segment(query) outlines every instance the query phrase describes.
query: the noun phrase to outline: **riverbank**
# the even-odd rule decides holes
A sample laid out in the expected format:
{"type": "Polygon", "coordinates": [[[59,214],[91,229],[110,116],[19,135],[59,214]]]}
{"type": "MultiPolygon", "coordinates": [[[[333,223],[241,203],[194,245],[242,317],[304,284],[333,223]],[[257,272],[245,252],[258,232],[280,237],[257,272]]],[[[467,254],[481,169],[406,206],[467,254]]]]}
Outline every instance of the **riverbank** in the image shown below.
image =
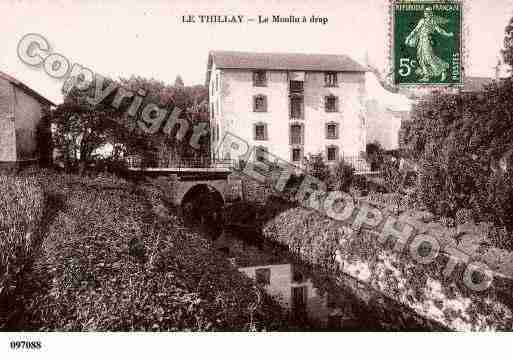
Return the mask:
{"type": "MultiPolygon", "coordinates": [[[[97,331],[155,330],[160,331],[277,330],[286,328],[281,308],[267,297],[251,280],[239,272],[220,254],[212,248],[211,241],[185,228],[180,218],[169,212],[159,198],[159,192],[152,184],[136,185],[115,177],[98,177],[92,178],[48,173],[36,173],[33,178],[48,200],[43,212],[51,214],[40,242],[31,252],[32,256],[20,275],[23,283],[12,295],[16,314],[1,325],[4,330],[97,331]]],[[[2,217],[2,226],[9,226],[2,217]]],[[[27,177],[23,174],[17,178],[27,177]]]]}
{"type": "Polygon", "coordinates": [[[266,239],[285,245],[291,252],[295,253],[306,262],[328,273],[343,273],[357,279],[423,316],[451,329],[464,331],[471,330],[513,330],[513,319],[511,297],[511,281],[496,277],[492,287],[483,292],[474,292],[464,286],[462,279],[465,267],[459,263],[448,278],[443,273],[447,265],[448,258],[442,254],[433,263],[426,265],[419,264],[411,259],[405,252],[395,252],[391,244],[384,245],[378,239],[376,235],[369,232],[354,233],[346,226],[315,211],[303,208],[292,207],[278,200],[278,204],[269,202],[269,219],[262,226],[262,231],[266,239]]]}

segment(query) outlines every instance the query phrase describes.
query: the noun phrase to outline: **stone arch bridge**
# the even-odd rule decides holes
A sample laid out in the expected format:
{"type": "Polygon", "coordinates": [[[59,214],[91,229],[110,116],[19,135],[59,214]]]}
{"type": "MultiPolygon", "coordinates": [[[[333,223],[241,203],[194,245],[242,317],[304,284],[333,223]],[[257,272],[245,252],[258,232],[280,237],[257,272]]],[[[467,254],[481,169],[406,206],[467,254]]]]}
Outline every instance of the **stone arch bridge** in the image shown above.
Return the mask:
{"type": "Polygon", "coordinates": [[[232,174],[231,170],[227,168],[130,168],[130,171],[139,176],[158,178],[169,182],[169,192],[167,196],[175,206],[181,206],[189,200],[200,197],[208,193],[215,197],[224,204],[230,203],[242,197],[242,186],[240,177],[232,174]]]}

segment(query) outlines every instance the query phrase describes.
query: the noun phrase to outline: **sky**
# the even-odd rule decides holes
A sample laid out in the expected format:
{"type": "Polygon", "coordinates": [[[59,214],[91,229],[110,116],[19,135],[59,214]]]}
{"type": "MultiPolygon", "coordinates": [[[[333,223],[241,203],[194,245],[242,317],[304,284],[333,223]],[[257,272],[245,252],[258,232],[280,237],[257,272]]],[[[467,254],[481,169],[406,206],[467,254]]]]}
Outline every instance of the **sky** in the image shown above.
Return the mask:
{"type": "MultiPolygon", "coordinates": [[[[0,53],[0,70],[20,80],[54,102],[61,102],[62,81],[50,78],[41,68],[31,68],[17,58],[17,44],[26,33],[39,33],[49,41],[52,51],[62,54],[73,63],[79,63],[111,78],[126,77],[134,75],[161,80],[172,85],[177,75],[182,77],[186,85],[204,84],[207,59],[209,50],[222,50],[346,54],[361,62],[366,58],[381,70],[388,62],[389,35],[388,0],[268,0],[264,2],[233,0],[151,0],[147,1],[93,0],[0,0],[0,43],[4,47],[0,53]],[[249,17],[280,15],[284,17],[295,16],[328,18],[327,24],[313,23],[298,24],[290,23],[259,24],[256,22],[207,24],[182,22],[182,17],[190,15],[242,15],[249,17]]],[[[464,17],[467,30],[466,46],[467,52],[467,76],[493,76],[498,54],[502,47],[505,26],[513,14],[513,0],[468,0],[464,17]]]]}

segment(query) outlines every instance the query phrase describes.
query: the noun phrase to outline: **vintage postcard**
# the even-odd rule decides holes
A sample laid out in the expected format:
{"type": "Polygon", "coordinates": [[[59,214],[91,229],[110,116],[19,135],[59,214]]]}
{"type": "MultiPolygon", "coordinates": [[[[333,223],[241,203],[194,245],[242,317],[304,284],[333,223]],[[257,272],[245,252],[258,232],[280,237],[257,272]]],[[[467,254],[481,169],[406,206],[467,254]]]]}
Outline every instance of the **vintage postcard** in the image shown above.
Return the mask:
{"type": "Polygon", "coordinates": [[[504,0],[288,0],[257,3],[247,0],[150,0],[0,0],[0,358],[22,354],[99,357],[184,356],[320,357],[325,356],[488,356],[501,347],[469,336],[463,344],[442,345],[449,332],[487,332],[487,340],[507,339],[494,333],[513,331],[513,1],[504,0]]]}

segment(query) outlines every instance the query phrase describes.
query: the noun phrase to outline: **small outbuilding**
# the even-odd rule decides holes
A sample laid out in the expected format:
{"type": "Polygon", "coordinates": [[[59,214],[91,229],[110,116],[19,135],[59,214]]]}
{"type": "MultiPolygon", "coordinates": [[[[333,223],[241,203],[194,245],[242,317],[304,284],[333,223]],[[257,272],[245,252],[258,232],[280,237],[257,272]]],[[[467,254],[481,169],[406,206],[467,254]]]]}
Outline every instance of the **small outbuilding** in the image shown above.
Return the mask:
{"type": "Polygon", "coordinates": [[[25,165],[36,163],[49,163],[51,156],[51,135],[49,123],[44,123],[43,116],[55,104],[18,80],[0,71],[0,168],[18,168],[25,165]]]}

